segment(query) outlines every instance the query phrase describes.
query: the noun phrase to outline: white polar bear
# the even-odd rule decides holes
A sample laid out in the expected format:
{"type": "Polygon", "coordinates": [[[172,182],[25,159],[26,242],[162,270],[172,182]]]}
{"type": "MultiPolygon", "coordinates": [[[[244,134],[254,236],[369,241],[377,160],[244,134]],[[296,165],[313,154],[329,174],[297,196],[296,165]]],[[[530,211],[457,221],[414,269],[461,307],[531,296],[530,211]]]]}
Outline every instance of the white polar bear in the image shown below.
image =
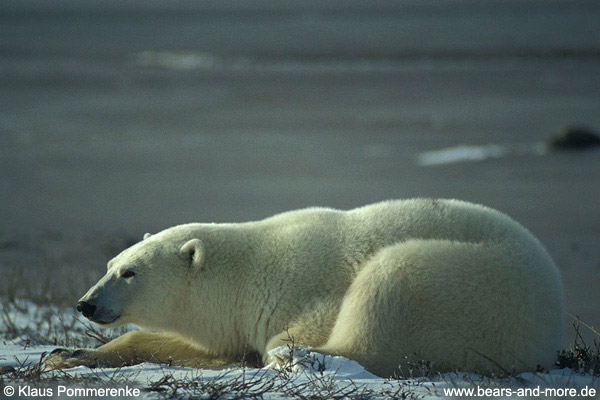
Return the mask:
{"type": "Polygon", "coordinates": [[[454,200],[416,199],[403,201],[387,201],[347,211],[324,208],[312,208],[284,213],[261,221],[235,224],[191,224],[176,226],[146,238],[109,261],[107,274],[81,298],[77,308],[89,319],[107,328],[130,323],[151,331],[132,331],[94,350],[55,350],[45,362],[51,368],[64,368],[77,365],[118,366],[150,361],[200,367],[221,367],[238,361],[251,350],[263,363],[270,361],[268,352],[292,337],[296,345],[310,346],[322,353],[345,356],[361,363],[368,370],[379,375],[406,374],[414,363],[426,359],[434,372],[465,371],[492,374],[516,373],[553,365],[561,345],[564,320],[562,278],[548,253],[530,232],[502,213],[482,206],[454,200]]]}

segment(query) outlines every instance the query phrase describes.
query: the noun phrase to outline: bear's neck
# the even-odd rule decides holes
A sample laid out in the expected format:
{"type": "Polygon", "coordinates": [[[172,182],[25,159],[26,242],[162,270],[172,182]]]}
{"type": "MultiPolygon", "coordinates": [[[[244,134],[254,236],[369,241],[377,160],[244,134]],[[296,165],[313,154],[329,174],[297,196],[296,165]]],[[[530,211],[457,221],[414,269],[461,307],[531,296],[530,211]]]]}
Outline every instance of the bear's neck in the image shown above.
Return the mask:
{"type": "Polygon", "coordinates": [[[257,283],[255,250],[260,245],[260,230],[250,229],[248,224],[199,224],[191,235],[204,241],[207,252],[204,267],[191,278],[187,305],[181,305],[195,311],[188,319],[172,321],[176,333],[215,354],[224,355],[240,355],[249,349],[254,350],[258,328],[248,328],[248,317],[262,306],[256,303],[264,300],[257,297],[257,283]]]}
{"type": "MultiPolygon", "coordinates": [[[[173,322],[178,334],[218,355],[241,355],[248,350],[263,353],[270,338],[282,332],[300,316],[307,312],[306,296],[314,303],[325,304],[335,310],[356,271],[354,260],[347,260],[333,268],[326,268],[327,264],[343,257],[338,253],[341,239],[338,235],[321,236],[317,243],[312,243],[312,236],[307,236],[305,226],[291,224],[281,227],[266,223],[197,225],[191,235],[204,241],[207,251],[204,268],[190,281],[188,303],[181,306],[195,311],[189,318],[173,322]],[[317,270],[321,279],[315,281],[314,276],[317,270]]],[[[320,226],[321,222],[315,220],[314,225],[320,226]]],[[[359,252],[356,258],[364,256],[359,252]]]]}

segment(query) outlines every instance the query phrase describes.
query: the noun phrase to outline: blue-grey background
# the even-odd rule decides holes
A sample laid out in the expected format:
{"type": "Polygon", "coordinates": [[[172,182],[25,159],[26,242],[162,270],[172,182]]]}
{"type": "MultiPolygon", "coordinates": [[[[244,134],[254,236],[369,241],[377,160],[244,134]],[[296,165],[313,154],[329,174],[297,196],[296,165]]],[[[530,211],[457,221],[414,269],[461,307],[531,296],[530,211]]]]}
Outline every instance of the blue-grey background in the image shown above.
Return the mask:
{"type": "Polygon", "coordinates": [[[421,167],[417,154],[459,145],[527,145],[547,140],[568,124],[600,128],[600,3],[596,1],[253,1],[180,1],[4,0],[0,5],[0,263],[5,269],[37,256],[41,268],[58,270],[61,262],[102,270],[106,255],[68,250],[113,232],[134,237],[180,223],[196,221],[214,222],[255,220],[288,209],[317,205],[348,208],[389,198],[450,197],[482,203],[501,210],[519,220],[541,239],[564,273],[568,310],[594,326],[600,325],[600,153],[596,151],[512,155],[479,161],[421,167]],[[29,243],[51,241],[43,250],[29,243]],[[64,248],[58,256],[51,249],[64,248]],[[53,263],[42,262],[52,255],[53,263]]]}

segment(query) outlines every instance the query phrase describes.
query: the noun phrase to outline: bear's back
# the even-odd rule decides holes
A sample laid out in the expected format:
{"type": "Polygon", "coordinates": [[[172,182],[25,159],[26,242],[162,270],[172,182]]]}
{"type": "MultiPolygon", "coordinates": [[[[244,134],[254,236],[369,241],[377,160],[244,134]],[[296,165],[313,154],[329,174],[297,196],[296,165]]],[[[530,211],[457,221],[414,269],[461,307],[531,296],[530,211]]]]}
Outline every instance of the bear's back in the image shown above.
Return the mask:
{"type": "Polygon", "coordinates": [[[402,241],[415,239],[432,240],[448,240],[473,243],[488,242],[533,240],[538,241],[524,227],[503,213],[484,206],[457,200],[435,199],[413,199],[409,200],[391,200],[373,204],[347,211],[345,217],[345,231],[351,232],[354,237],[360,236],[373,237],[379,240],[389,238],[395,241],[402,241]]]}

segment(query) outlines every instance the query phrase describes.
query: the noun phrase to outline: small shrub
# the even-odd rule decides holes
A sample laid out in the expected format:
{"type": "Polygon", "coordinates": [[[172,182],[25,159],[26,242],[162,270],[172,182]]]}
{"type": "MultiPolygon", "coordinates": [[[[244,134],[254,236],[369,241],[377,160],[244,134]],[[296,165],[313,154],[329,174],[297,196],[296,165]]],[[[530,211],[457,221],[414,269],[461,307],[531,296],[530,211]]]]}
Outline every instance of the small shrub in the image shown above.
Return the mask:
{"type": "Polygon", "coordinates": [[[581,322],[578,316],[572,324],[575,331],[575,336],[573,344],[570,349],[560,350],[556,364],[560,368],[569,368],[577,372],[590,373],[596,376],[600,376],[600,334],[592,327],[581,322]],[[584,340],[581,334],[581,325],[592,331],[595,336],[593,347],[589,346],[584,340]]]}

